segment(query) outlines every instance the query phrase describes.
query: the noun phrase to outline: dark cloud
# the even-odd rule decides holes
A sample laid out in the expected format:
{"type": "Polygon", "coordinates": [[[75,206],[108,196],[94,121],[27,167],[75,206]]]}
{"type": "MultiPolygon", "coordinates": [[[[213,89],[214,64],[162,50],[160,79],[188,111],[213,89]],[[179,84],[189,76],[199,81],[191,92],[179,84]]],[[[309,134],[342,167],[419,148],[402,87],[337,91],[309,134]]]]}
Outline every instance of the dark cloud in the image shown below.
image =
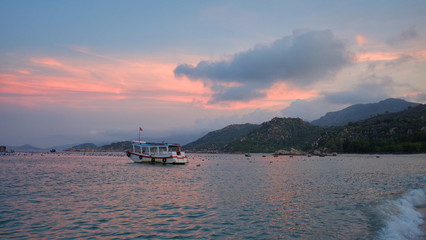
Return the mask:
{"type": "Polygon", "coordinates": [[[280,81],[284,81],[294,85],[303,86],[311,84],[333,75],[343,67],[353,61],[354,54],[348,51],[345,43],[339,39],[329,30],[323,31],[314,31],[296,32],[291,35],[278,40],[267,46],[258,46],[250,50],[236,54],[228,61],[201,61],[195,66],[185,64],[177,66],[174,72],[176,76],[185,76],[194,80],[201,80],[215,92],[213,102],[222,101],[238,101],[254,99],[264,96],[259,90],[267,89],[274,83],[280,81]],[[223,83],[238,83],[236,87],[223,87],[223,83]]]}
{"type": "Polygon", "coordinates": [[[212,104],[222,101],[244,101],[259,98],[264,97],[267,95],[263,92],[261,92],[257,89],[263,89],[263,86],[258,86],[258,84],[246,84],[242,86],[228,88],[221,91],[217,91],[213,94],[213,98],[208,102],[212,104]]]}
{"type": "Polygon", "coordinates": [[[409,29],[404,31],[396,36],[393,37],[388,40],[388,44],[391,45],[398,45],[406,42],[417,38],[420,36],[415,28],[415,26],[413,26],[409,29]]]}

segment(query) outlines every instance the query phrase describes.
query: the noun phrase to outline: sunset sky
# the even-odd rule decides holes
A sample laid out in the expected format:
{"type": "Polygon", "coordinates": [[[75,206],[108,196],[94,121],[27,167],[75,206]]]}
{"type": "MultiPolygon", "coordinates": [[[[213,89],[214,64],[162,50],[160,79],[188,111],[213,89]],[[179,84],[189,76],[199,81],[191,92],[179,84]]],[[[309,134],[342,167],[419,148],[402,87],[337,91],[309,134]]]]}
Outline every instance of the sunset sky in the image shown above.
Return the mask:
{"type": "Polygon", "coordinates": [[[280,1],[112,1],[75,0],[71,1],[23,1],[5,0],[0,2],[0,145],[18,145],[29,144],[39,147],[50,147],[68,144],[89,142],[100,143],[137,139],[139,126],[143,128],[143,137],[166,137],[173,134],[188,134],[219,129],[233,123],[261,123],[275,117],[300,117],[307,121],[319,118],[327,112],[339,110],[352,104],[376,102],[391,97],[422,103],[426,101],[426,1],[280,1]]]}

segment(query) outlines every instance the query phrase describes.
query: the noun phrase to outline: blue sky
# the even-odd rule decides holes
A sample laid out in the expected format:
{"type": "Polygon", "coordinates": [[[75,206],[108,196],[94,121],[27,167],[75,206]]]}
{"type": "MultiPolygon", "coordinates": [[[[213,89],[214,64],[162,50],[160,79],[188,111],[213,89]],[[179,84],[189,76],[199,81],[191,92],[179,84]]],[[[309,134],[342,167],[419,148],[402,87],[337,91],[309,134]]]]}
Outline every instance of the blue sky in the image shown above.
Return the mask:
{"type": "Polygon", "coordinates": [[[187,133],[214,130],[232,123],[259,123],[275,117],[300,117],[308,121],[318,118],[326,113],[357,103],[375,102],[391,97],[402,98],[411,101],[425,103],[426,17],[426,1],[9,1],[1,1],[0,17],[0,111],[7,114],[0,116],[1,132],[0,145],[19,145],[27,143],[41,147],[83,142],[102,142],[128,140],[136,136],[140,125],[146,137],[164,137],[172,133],[187,133]]]}

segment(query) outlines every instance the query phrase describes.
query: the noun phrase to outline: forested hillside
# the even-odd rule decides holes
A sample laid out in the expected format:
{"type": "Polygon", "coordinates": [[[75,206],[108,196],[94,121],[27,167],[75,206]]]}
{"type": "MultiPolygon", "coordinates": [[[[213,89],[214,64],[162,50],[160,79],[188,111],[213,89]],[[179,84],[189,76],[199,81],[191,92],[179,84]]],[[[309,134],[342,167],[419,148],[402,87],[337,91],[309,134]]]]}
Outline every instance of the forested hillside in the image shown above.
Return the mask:
{"type": "Polygon", "coordinates": [[[215,152],[222,150],[226,145],[246,135],[251,131],[260,127],[260,125],[254,124],[250,124],[233,124],[226,127],[222,129],[210,132],[208,134],[197,140],[184,146],[184,148],[190,151],[215,152]]]}
{"type": "Polygon", "coordinates": [[[413,107],[401,112],[385,114],[373,117],[366,120],[350,123],[343,127],[334,128],[323,133],[321,137],[314,144],[314,148],[323,151],[332,151],[348,153],[415,153],[426,152],[426,105],[418,105],[417,107],[413,107]]]}
{"type": "Polygon", "coordinates": [[[228,152],[260,152],[265,153],[270,152],[274,152],[278,150],[289,150],[293,148],[301,150],[308,150],[311,148],[311,144],[317,139],[323,131],[323,127],[315,126],[298,118],[275,118],[270,121],[261,124],[261,127],[255,130],[235,141],[225,146],[221,151],[228,152]]]}

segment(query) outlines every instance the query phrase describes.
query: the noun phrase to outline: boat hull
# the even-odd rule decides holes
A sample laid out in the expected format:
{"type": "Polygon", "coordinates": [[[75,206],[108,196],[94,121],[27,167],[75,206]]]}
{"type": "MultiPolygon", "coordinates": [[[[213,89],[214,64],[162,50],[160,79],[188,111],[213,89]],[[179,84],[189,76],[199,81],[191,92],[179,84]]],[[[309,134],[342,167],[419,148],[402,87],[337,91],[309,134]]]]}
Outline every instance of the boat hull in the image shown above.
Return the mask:
{"type": "Polygon", "coordinates": [[[147,155],[139,153],[135,153],[130,151],[126,151],[127,155],[130,159],[136,163],[152,163],[173,164],[184,164],[188,163],[188,159],[183,151],[182,153],[181,151],[180,155],[175,154],[165,154],[151,155],[147,155]]]}

